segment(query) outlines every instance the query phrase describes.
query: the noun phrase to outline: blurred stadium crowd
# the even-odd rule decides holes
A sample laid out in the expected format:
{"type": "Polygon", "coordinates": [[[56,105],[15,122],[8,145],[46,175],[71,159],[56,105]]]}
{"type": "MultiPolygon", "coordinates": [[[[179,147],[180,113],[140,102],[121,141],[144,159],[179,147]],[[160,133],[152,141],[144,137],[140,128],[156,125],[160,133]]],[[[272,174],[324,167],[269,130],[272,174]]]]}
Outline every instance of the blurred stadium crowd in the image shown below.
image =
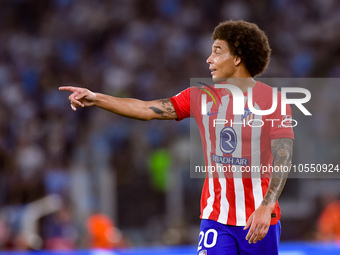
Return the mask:
{"type": "MultiPolygon", "coordinates": [[[[122,118],[98,109],[80,109],[75,113],[70,108],[67,93],[58,91],[59,85],[80,85],[95,91],[123,97],[132,97],[147,100],[170,97],[189,86],[189,77],[209,77],[208,66],[205,62],[211,48],[211,33],[218,22],[228,19],[243,19],[256,23],[267,33],[272,49],[271,65],[262,77],[340,77],[340,2],[335,0],[294,1],[290,0],[229,1],[215,0],[90,0],[86,1],[64,0],[7,0],[0,3],[0,249],[70,249],[91,247],[93,234],[89,228],[89,217],[98,213],[104,214],[119,227],[123,235],[120,245],[195,243],[198,235],[199,200],[202,180],[189,179],[189,122],[162,121],[140,122],[122,118]],[[35,203],[56,194],[60,202],[50,210],[40,212],[43,217],[36,219],[36,229],[25,224],[32,218],[27,217],[28,208],[38,209],[35,203]]],[[[314,98],[309,106],[313,115],[311,125],[303,125],[304,129],[296,130],[297,146],[294,155],[295,160],[319,158],[327,163],[339,163],[339,106],[330,104],[338,101],[340,87],[321,85],[308,88],[314,98]]],[[[291,208],[283,222],[283,240],[313,238],[313,231],[317,231],[317,218],[322,208],[321,196],[332,193],[336,200],[340,189],[330,188],[323,194],[318,192],[326,187],[337,187],[329,180],[292,179],[287,182],[287,186],[282,196],[283,208],[291,208]],[[307,193],[316,194],[307,198],[307,193]]]]}

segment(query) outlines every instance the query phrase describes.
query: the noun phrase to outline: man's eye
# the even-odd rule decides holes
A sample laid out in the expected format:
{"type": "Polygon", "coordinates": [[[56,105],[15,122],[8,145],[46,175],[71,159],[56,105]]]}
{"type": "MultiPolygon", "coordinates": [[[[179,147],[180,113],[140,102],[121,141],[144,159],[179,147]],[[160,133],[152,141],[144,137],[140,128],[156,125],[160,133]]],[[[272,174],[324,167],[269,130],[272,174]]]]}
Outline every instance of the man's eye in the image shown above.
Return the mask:
{"type": "Polygon", "coordinates": [[[214,53],[218,56],[219,54],[219,52],[214,53]]]}

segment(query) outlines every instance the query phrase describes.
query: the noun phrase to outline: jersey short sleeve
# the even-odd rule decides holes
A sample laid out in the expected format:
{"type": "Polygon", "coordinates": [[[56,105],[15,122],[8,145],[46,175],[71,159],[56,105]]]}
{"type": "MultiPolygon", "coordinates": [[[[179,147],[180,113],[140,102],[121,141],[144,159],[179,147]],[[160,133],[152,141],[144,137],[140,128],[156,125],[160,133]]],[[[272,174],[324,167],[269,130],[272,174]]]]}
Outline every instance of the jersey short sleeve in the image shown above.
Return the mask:
{"type": "Polygon", "coordinates": [[[277,108],[273,114],[269,115],[268,121],[272,122],[271,127],[269,133],[270,140],[274,139],[283,138],[289,138],[294,139],[294,134],[293,129],[294,123],[292,117],[292,110],[289,104],[286,107],[286,114],[282,116],[281,107],[281,93],[279,93],[278,98],[277,108]]]}
{"type": "Polygon", "coordinates": [[[191,88],[187,88],[189,89],[184,90],[178,94],[170,98],[171,101],[174,107],[178,117],[177,121],[178,121],[182,120],[191,116],[190,111],[190,94],[191,88]]]}

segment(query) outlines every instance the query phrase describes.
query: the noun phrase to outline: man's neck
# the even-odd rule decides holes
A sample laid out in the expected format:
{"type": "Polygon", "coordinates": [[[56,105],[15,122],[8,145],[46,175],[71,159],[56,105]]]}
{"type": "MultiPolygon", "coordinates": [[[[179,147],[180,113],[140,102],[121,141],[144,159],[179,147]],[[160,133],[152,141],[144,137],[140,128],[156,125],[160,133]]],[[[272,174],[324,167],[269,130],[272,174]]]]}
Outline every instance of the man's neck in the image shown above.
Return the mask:
{"type": "MultiPolygon", "coordinates": [[[[225,80],[226,84],[229,84],[234,85],[241,89],[243,92],[247,92],[249,87],[251,88],[255,86],[256,85],[256,81],[251,77],[246,77],[248,78],[228,78],[225,80]]],[[[229,92],[231,91],[226,90],[229,92]]]]}

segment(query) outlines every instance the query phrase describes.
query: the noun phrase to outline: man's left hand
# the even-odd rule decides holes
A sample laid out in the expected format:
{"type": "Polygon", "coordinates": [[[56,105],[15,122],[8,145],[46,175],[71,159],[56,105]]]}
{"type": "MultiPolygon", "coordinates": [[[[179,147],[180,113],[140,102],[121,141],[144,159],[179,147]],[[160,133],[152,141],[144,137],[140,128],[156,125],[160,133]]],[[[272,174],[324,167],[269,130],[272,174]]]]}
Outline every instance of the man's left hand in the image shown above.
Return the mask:
{"type": "Polygon", "coordinates": [[[249,240],[250,245],[251,244],[263,239],[266,235],[268,231],[270,226],[272,209],[270,206],[266,206],[260,205],[251,215],[248,220],[245,227],[244,226],[244,230],[248,229],[250,227],[245,240],[249,240]]]}

